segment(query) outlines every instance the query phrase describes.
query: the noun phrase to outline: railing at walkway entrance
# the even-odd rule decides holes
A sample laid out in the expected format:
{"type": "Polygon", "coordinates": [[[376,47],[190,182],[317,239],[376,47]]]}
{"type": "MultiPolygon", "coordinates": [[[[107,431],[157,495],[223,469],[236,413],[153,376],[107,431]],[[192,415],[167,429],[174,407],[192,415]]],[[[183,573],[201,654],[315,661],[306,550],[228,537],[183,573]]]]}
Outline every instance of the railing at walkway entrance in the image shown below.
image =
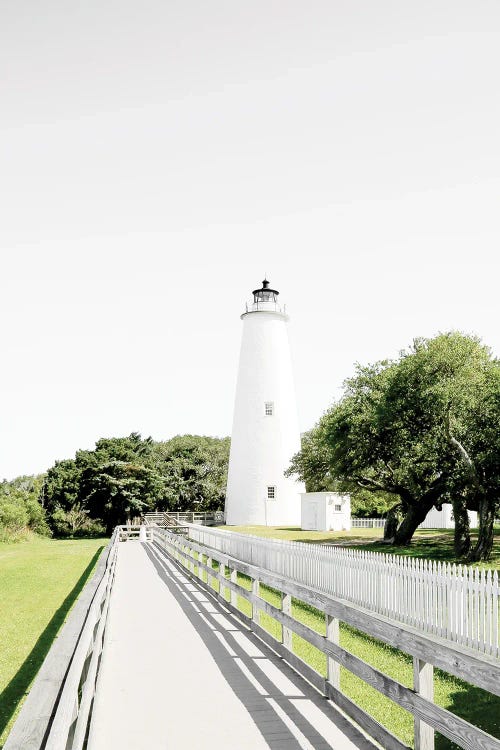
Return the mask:
{"type": "Polygon", "coordinates": [[[176,525],[184,523],[189,523],[205,525],[212,525],[223,524],[224,520],[224,516],[222,511],[206,512],[194,512],[190,511],[182,512],[172,512],[159,512],[145,513],[144,520],[146,525],[150,525],[155,524],[164,527],[176,525]]]}
{"type": "Polygon", "coordinates": [[[352,701],[340,688],[340,670],[342,666],[414,716],[415,750],[433,750],[435,729],[466,750],[500,750],[500,741],[447,710],[435,704],[433,698],[433,668],[437,667],[454,676],[500,697],[500,663],[495,659],[417,631],[306,586],[293,582],[288,578],[237,559],[225,553],[153,526],[150,534],[155,543],[181,565],[211,594],[222,602],[293,667],[349,715],[387,750],[409,750],[407,746],[352,701]],[[413,656],[414,689],[407,687],[340,646],[339,631],[340,621],[370,636],[413,656]],[[292,651],[292,632],[296,634],[327,656],[327,675],[326,679],[292,651]],[[326,636],[321,635],[292,617],[292,597],[324,613],[326,636]],[[260,623],[260,611],[281,623],[282,641],[277,641],[260,623]],[[260,597],[260,585],[270,587],[281,594],[281,609],[260,597]],[[251,604],[252,615],[245,615],[238,607],[239,596],[251,604]],[[251,589],[245,588],[238,583],[238,573],[251,581],[251,589]]]}
{"type": "Polygon", "coordinates": [[[339,546],[312,544],[269,539],[194,525],[189,527],[189,537],[193,540],[294,581],[319,590],[418,629],[500,658],[500,588],[498,572],[413,558],[343,548],[339,546]]]}

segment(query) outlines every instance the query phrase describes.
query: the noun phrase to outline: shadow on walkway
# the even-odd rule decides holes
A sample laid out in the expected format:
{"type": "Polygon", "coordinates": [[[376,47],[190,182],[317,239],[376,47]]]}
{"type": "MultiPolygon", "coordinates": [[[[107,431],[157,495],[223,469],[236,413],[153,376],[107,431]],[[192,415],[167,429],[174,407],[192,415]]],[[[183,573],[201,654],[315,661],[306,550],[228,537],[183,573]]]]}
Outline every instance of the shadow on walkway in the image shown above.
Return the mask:
{"type": "MultiPolygon", "coordinates": [[[[177,562],[166,556],[160,548],[145,544],[142,545],[161,579],[175,599],[206,646],[227,683],[246,709],[271,750],[332,750],[354,750],[374,750],[375,746],[322,696],[242,623],[197,584],[177,562]]],[[[206,690],[210,694],[210,685],[205,685],[206,690]]]]}

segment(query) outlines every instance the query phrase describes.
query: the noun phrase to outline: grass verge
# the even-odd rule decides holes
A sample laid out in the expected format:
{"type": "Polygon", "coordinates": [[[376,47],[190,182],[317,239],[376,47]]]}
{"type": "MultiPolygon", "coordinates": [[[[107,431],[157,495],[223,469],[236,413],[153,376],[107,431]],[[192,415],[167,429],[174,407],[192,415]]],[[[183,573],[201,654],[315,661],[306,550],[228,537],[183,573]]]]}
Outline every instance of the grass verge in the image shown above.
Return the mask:
{"type": "Polygon", "coordinates": [[[56,635],[93,570],[100,553],[108,541],[103,539],[54,540],[36,537],[29,541],[15,544],[0,543],[0,597],[2,605],[0,609],[0,749],[3,744],[36,675],[56,635]]]}

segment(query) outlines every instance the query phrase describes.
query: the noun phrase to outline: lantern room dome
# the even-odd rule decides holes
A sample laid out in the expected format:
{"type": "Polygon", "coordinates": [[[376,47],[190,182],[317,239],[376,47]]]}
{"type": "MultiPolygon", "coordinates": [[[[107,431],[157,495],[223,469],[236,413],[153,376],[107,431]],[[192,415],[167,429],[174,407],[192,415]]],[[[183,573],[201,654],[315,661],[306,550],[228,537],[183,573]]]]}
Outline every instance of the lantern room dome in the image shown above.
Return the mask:
{"type": "Polygon", "coordinates": [[[245,315],[252,313],[261,312],[274,313],[287,319],[285,307],[280,305],[278,301],[279,291],[270,287],[270,282],[265,278],[262,282],[262,287],[257,289],[253,290],[253,303],[246,305],[245,315]]]}
{"type": "Polygon", "coordinates": [[[265,278],[262,283],[262,288],[253,291],[252,293],[254,297],[254,302],[277,302],[278,291],[270,288],[269,286],[270,282],[265,278]]]}

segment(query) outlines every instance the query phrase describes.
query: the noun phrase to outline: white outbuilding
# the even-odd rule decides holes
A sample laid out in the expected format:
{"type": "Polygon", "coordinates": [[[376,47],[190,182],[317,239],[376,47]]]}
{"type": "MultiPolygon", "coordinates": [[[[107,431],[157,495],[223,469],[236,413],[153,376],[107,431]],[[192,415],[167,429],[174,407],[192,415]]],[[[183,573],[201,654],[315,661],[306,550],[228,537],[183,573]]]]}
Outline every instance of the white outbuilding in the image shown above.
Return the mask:
{"type": "MultiPolygon", "coordinates": [[[[423,523],[420,524],[418,528],[425,529],[425,528],[434,529],[450,529],[454,528],[455,524],[453,513],[452,505],[448,503],[444,503],[441,510],[439,510],[434,507],[429,511],[423,523]]],[[[475,511],[468,511],[469,522],[470,528],[477,528],[478,524],[478,513],[475,511]]]]}
{"type": "Polygon", "coordinates": [[[301,446],[287,328],[288,316],[278,301],[279,292],[271,288],[266,278],[261,288],[253,291],[253,301],[241,316],[243,327],[232,431],[225,508],[225,520],[228,525],[277,525],[299,526],[301,514],[300,493],[304,492],[304,484],[283,476],[293,455],[299,451],[301,446]]]}
{"type": "Polygon", "coordinates": [[[350,496],[332,492],[312,492],[301,494],[301,530],[336,531],[351,530],[351,511],[350,496]]]}

